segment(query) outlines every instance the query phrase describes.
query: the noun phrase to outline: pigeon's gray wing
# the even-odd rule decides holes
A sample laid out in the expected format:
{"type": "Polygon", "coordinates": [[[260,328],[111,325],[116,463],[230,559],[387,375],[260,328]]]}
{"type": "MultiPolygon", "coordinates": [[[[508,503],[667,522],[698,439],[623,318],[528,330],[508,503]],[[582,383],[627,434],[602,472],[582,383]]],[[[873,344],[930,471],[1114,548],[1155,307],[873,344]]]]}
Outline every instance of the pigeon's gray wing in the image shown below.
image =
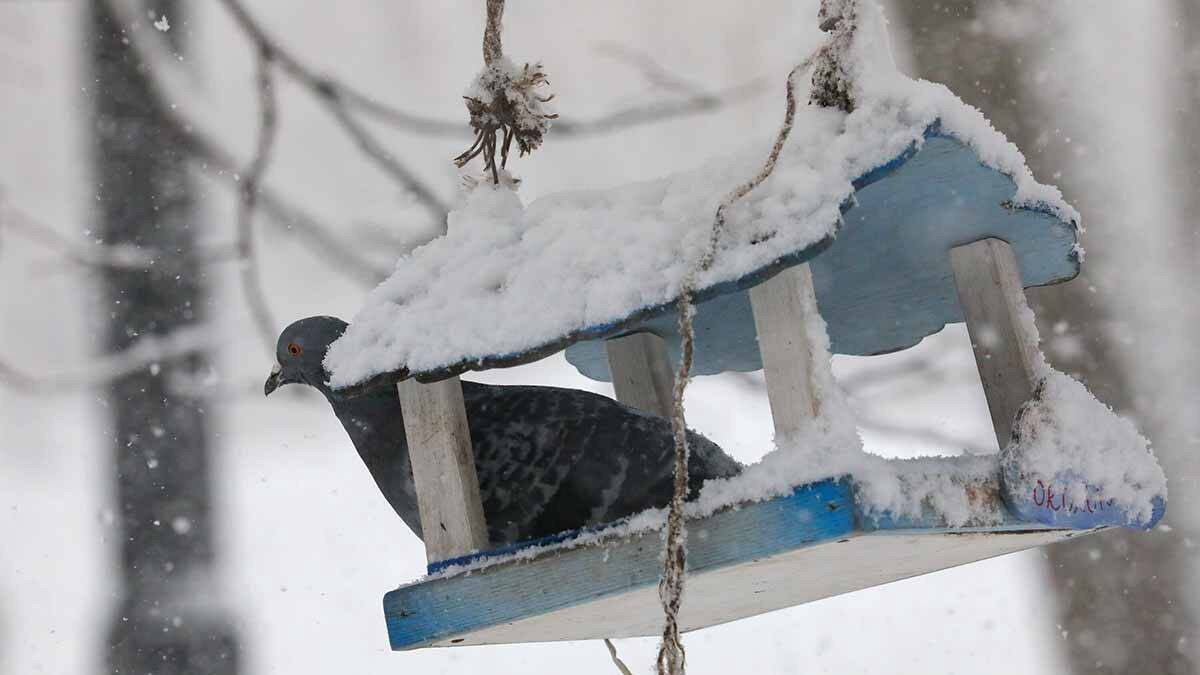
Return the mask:
{"type": "MultiPolygon", "coordinates": [[[[665,506],[670,499],[673,471],[673,440],[670,422],[590,392],[548,387],[496,387],[463,382],[464,392],[484,507],[493,546],[615,520],[649,508],[665,506]]],[[[711,442],[695,433],[690,433],[689,487],[693,496],[705,479],[735,475],[742,467],[711,442]]]]}

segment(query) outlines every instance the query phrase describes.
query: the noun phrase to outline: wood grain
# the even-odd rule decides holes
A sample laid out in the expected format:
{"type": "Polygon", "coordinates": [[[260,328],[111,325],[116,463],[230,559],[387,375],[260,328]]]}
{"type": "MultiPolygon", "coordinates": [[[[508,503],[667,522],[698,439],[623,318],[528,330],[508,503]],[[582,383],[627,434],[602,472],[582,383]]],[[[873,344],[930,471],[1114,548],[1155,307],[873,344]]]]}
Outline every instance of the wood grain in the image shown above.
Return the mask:
{"type": "Polygon", "coordinates": [[[806,263],[785,270],[749,292],[775,431],[776,439],[793,438],[819,414],[818,405],[812,382],[813,356],[805,327],[812,318],[810,308],[814,305],[811,273],[806,263]]]}
{"type": "Polygon", "coordinates": [[[646,331],[607,340],[605,344],[615,395],[620,402],[650,413],[664,417],[669,417],[673,408],[673,387],[674,375],[667,356],[666,345],[662,338],[646,331]]]}
{"type": "Polygon", "coordinates": [[[432,562],[466,554],[487,548],[487,532],[460,380],[454,377],[431,384],[423,384],[410,379],[401,382],[398,386],[416,487],[420,518],[428,560],[432,562]]]}
{"type": "Polygon", "coordinates": [[[1010,440],[1013,420],[1018,409],[1033,396],[1035,365],[1040,357],[1036,330],[1022,319],[1022,314],[1029,311],[1013,251],[1007,243],[995,238],[988,238],[951,249],[950,256],[958,298],[965,318],[999,446],[1003,448],[1010,440]]]}

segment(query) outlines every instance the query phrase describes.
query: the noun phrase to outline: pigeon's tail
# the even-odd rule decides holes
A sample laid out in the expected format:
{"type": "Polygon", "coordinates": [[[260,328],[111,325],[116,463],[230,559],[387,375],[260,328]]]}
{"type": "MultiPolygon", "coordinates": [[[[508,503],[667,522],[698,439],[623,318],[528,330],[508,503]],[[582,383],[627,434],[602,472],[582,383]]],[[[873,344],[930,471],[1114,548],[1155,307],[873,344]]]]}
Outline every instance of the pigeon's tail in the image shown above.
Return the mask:
{"type": "Polygon", "coordinates": [[[689,499],[696,499],[704,482],[713,479],[733,477],[741,473],[744,467],[713,442],[698,433],[688,430],[689,456],[688,477],[689,499]]]}

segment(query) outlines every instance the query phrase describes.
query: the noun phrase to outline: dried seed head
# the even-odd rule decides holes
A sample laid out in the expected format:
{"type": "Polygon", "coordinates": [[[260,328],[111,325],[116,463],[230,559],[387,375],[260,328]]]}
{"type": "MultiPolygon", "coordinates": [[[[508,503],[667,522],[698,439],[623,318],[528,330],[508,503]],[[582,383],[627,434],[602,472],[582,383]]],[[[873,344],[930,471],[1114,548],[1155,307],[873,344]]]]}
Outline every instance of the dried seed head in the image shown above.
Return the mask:
{"type": "Polygon", "coordinates": [[[528,154],[539,147],[556,116],[546,106],[554,97],[544,90],[549,82],[540,63],[527,64],[518,69],[506,59],[501,58],[484,67],[464,96],[472,127],[476,133],[475,140],[471,147],[454,160],[460,168],[476,156],[483,155],[486,169],[491,171],[494,183],[499,184],[499,171],[506,166],[511,145],[515,141],[521,155],[528,154]],[[495,162],[497,149],[501,155],[500,163],[495,162]]]}

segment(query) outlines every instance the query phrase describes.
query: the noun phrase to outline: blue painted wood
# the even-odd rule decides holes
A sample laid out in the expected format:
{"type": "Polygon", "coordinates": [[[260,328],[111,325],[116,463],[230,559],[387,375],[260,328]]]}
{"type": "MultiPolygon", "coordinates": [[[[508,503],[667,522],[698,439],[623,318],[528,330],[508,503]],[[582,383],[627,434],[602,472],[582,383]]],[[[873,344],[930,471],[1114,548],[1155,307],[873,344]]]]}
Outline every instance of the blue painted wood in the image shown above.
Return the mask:
{"type": "MultiPolygon", "coordinates": [[[[899,157],[856,181],[855,199],[844,209],[844,223],[830,247],[810,261],[818,303],[828,327],[833,353],[868,355],[906,349],[950,323],[963,321],[947,256],[952,247],[989,237],[1001,238],[1013,246],[1024,287],[1038,286],[1070,279],[1078,274],[1077,228],[1040,209],[1011,207],[1016,185],[1008,176],[981,164],[972,150],[933,126],[919,149],[915,145],[899,157]]],[[[750,372],[761,368],[750,305],[745,289],[779,271],[778,265],[712,291],[719,294],[699,304],[694,324],[697,336],[693,373],[702,375],[731,371],[750,372]]],[[[650,331],[666,339],[672,364],[677,364],[679,349],[677,314],[673,304],[654,309],[624,332],[650,331]]],[[[601,340],[578,341],[567,348],[566,357],[583,374],[595,380],[611,381],[601,340]]],[[[792,265],[807,257],[797,253],[782,262],[792,265]]]]}
{"type": "Polygon", "coordinates": [[[1066,471],[1039,479],[1023,480],[1018,462],[1007,462],[1002,465],[1001,478],[1004,499],[1010,510],[1019,518],[1053,527],[1078,529],[1111,526],[1142,530],[1152,529],[1165,514],[1165,497],[1157,496],[1152,499],[1153,508],[1149,518],[1116,504],[1111,498],[1106,498],[1099,488],[1089,484],[1073,471],[1066,471]],[[1068,487],[1083,484],[1088,496],[1081,504],[1069,498],[1068,487]]]}
{"type": "MultiPolygon", "coordinates": [[[[392,649],[400,650],[426,646],[447,637],[643,587],[656,586],[661,572],[661,536],[657,530],[610,542],[602,540],[582,547],[592,551],[612,544],[614,563],[590,567],[585,575],[574,562],[584,550],[574,549],[537,561],[535,582],[527,572],[508,575],[470,574],[430,580],[399,588],[384,596],[384,608],[392,649]]],[[[689,544],[688,568],[691,573],[699,573],[845,536],[854,530],[852,489],[846,480],[828,480],[798,488],[790,495],[738,509],[728,510],[688,524],[689,544]]],[[[471,563],[471,556],[459,562],[471,563]]]]}
{"type": "MultiPolygon", "coordinates": [[[[392,649],[403,650],[450,642],[461,635],[655,586],[661,572],[661,535],[657,530],[623,537],[617,531],[605,538],[603,529],[561,535],[553,541],[542,540],[459,558],[448,562],[463,566],[481,563],[502,552],[505,556],[525,550],[531,559],[496,564],[476,571],[426,579],[386,593],[383,604],[392,649]],[[573,548],[567,542],[579,535],[589,537],[573,548]],[[562,548],[539,549],[558,542],[562,548]]],[[[831,479],[799,487],[788,496],[745,505],[689,522],[689,574],[696,575],[787,554],[819,544],[846,541],[851,537],[896,534],[937,537],[948,534],[1020,534],[1065,531],[1009,513],[1000,495],[1000,476],[986,475],[973,480],[968,488],[988,523],[950,528],[942,515],[930,508],[915,516],[865,513],[855,498],[856,489],[851,478],[831,479]]],[[[837,574],[835,570],[799,569],[795,573],[808,575],[837,574]]],[[[862,564],[887,568],[890,560],[870,560],[862,564]]],[[[947,566],[943,564],[922,570],[927,572],[947,566]]]]}

